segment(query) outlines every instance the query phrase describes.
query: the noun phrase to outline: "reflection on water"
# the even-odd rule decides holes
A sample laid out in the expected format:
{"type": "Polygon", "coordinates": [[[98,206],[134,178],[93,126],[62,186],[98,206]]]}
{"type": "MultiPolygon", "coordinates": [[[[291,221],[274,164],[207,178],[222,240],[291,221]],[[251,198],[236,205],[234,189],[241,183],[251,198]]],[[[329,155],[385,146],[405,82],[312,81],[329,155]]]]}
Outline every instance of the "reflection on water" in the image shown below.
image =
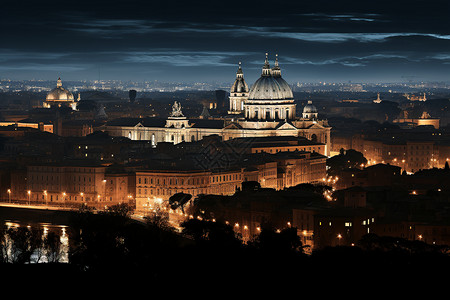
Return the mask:
{"type": "Polygon", "coordinates": [[[32,226],[28,225],[25,226],[15,222],[4,222],[4,228],[3,237],[0,237],[1,245],[0,245],[4,262],[16,262],[26,253],[31,251],[28,263],[44,263],[51,262],[68,263],[69,238],[67,226],[61,225],[55,225],[43,223],[36,224],[32,226]]]}

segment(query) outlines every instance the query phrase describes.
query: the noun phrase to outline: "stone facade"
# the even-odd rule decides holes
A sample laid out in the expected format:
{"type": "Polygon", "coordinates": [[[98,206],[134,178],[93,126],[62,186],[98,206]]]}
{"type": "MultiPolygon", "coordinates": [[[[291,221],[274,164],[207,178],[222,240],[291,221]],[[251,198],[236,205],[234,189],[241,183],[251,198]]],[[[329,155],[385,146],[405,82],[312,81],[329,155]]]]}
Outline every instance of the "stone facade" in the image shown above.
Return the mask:
{"type": "Polygon", "coordinates": [[[313,141],[325,144],[325,155],[330,156],[331,144],[330,133],[331,129],[327,121],[318,119],[317,110],[311,102],[305,107],[301,118],[295,115],[296,109],[291,88],[281,76],[281,71],[276,60],[275,67],[271,70],[266,55],[266,59],[261,76],[247,93],[248,88],[244,80],[241,66],[239,66],[236,80],[231,89],[229,118],[214,119],[210,118],[188,118],[184,116],[178,103],[174,103],[174,109],[167,119],[157,118],[148,118],[144,119],[136,118],[119,119],[108,122],[105,126],[105,130],[112,136],[123,136],[135,140],[150,140],[153,146],[160,142],[171,142],[175,144],[183,142],[191,142],[200,140],[209,135],[219,135],[225,140],[241,137],[296,136],[304,137],[313,141]]]}

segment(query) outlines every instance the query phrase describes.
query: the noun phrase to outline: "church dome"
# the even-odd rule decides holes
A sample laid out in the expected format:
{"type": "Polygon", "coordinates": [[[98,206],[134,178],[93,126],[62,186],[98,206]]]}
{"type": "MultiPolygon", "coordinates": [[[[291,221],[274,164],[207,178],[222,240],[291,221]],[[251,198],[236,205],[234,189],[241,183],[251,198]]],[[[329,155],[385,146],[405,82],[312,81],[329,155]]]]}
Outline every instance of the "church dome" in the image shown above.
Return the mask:
{"type": "Polygon", "coordinates": [[[249,92],[249,88],[243,77],[243,72],[241,67],[241,63],[239,61],[239,67],[236,74],[236,79],[232,86],[230,90],[230,93],[247,93],[249,92]]]}
{"type": "Polygon", "coordinates": [[[64,88],[62,86],[61,79],[59,78],[58,77],[57,86],[47,94],[46,99],[48,101],[74,101],[74,97],[72,93],[64,88]]]}
{"type": "Polygon", "coordinates": [[[303,113],[317,113],[317,108],[311,103],[313,102],[309,100],[307,104],[303,109],[303,113]]]}
{"type": "Polygon", "coordinates": [[[278,65],[278,61],[276,61],[274,69],[270,69],[266,53],[266,60],[263,68],[261,77],[254,83],[250,90],[249,95],[249,100],[293,100],[293,94],[291,89],[289,85],[281,76],[281,72],[278,65]]]}
{"type": "Polygon", "coordinates": [[[230,92],[233,93],[247,93],[249,92],[249,88],[246,82],[245,82],[242,77],[241,81],[240,79],[236,79],[234,83],[231,88],[230,92]]]}
{"type": "Polygon", "coordinates": [[[251,89],[249,93],[249,100],[280,100],[293,99],[293,94],[291,89],[287,83],[281,77],[277,78],[270,76],[261,76],[254,84],[251,89]]]}

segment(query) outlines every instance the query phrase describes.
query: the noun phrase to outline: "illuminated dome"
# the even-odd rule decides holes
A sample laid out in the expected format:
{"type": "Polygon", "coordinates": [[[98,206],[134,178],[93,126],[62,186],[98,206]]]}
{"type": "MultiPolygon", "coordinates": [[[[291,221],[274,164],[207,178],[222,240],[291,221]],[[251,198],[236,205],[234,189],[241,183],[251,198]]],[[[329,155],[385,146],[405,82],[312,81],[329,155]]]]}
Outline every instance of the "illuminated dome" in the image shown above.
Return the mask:
{"type": "Polygon", "coordinates": [[[249,95],[249,100],[293,100],[293,94],[291,89],[289,85],[281,76],[281,71],[278,65],[278,60],[276,60],[274,69],[270,69],[266,53],[266,59],[265,63],[263,67],[261,76],[253,85],[250,90],[249,95]]]}
{"type": "Polygon", "coordinates": [[[248,98],[244,103],[244,115],[246,119],[250,121],[277,122],[280,120],[291,120],[295,119],[296,109],[296,105],[294,101],[292,90],[285,80],[281,76],[281,70],[278,65],[278,58],[276,59],[274,69],[269,68],[268,55],[266,52],[266,58],[262,70],[261,76],[253,85],[250,90],[248,98]]]}
{"type": "Polygon", "coordinates": [[[308,101],[307,106],[306,104],[304,108],[303,109],[303,113],[317,113],[317,109],[312,103],[312,101],[308,101]]]}
{"type": "Polygon", "coordinates": [[[313,105],[311,100],[310,99],[303,109],[302,117],[305,119],[314,120],[318,118],[318,113],[317,108],[313,105]]]}
{"type": "Polygon", "coordinates": [[[58,78],[57,85],[56,87],[47,94],[46,99],[48,101],[74,101],[74,98],[73,94],[69,91],[62,87],[62,83],[60,78],[58,78]]]}
{"type": "Polygon", "coordinates": [[[239,62],[239,67],[237,72],[236,75],[236,79],[230,90],[230,93],[247,93],[249,92],[249,88],[247,84],[244,79],[243,74],[242,67],[241,69],[241,65],[239,62]]]}
{"type": "Polygon", "coordinates": [[[60,78],[58,78],[57,82],[57,86],[47,94],[46,99],[43,103],[43,107],[45,108],[58,107],[70,107],[74,110],[76,110],[76,107],[77,101],[81,100],[80,99],[80,94],[75,102],[73,94],[69,91],[62,87],[62,83],[60,78]]]}

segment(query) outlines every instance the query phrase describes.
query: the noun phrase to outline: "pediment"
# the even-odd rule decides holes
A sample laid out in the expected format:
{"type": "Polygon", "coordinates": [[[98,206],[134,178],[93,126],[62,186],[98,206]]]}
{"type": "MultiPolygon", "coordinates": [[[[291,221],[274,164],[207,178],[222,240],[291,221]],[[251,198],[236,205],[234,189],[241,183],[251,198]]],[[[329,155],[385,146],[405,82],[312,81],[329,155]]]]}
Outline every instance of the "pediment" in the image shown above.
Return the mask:
{"type": "Polygon", "coordinates": [[[242,129],[242,128],[239,124],[233,123],[230,124],[224,127],[224,129],[242,129]]]}
{"type": "Polygon", "coordinates": [[[297,128],[291,124],[287,122],[284,123],[276,127],[278,128],[275,129],[280,130],[297,130],[297,128]]]}
{"type": "Polygon", "coordinates": [[[317,123],[314,123],[307,128],[309,129],[324,129],[325,127],[317,123]]]}
{"type": "Polygon", "coordinates": [[[144,127],[144,125],[140,122],[138,123],[133,127],[144,127]]]}

